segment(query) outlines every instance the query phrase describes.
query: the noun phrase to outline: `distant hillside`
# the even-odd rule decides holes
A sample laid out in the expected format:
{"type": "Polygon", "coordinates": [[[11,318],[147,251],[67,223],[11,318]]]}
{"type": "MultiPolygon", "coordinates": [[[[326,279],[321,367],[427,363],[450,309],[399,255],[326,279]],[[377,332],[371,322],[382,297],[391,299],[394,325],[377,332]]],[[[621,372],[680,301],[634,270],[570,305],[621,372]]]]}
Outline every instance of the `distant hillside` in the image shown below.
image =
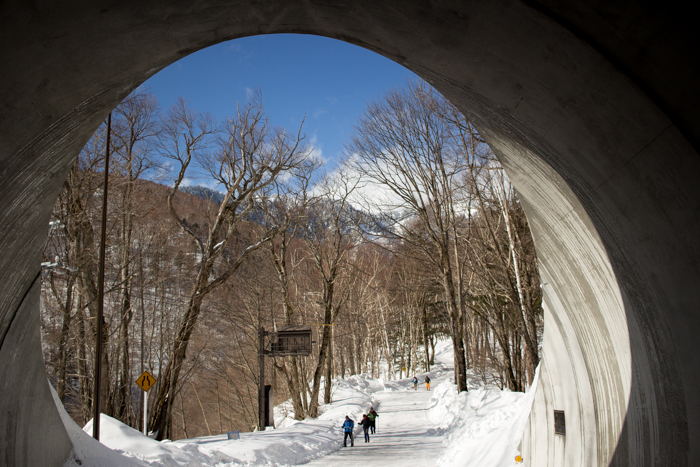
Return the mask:
{"type": "MultiPolygon", "coordinates": [[[[370,214],[356,208],[348,203],[345,207],[346,213],[341,216],[341,221],[343,233],[348,233],[354,230],[352,219],[359,222],[361,230],[374,236],[382,235],[380,232],[387,233],[388,229],[387,223],[382,221],[379,217],[374,217],[374,222],[370,221],[370,214]]],[[[180,187],[179,191],[190,194],[205,200],[210,200],[218,204],[223,201],[224,194],[203,186],[188,186],[184,187],[180,187]]],[[[326,200],[316,203],[316,208],[309,213],[312,218],[319,216],[324,217],[328,216],[330,212],[334,210],[334,204],[326,200]]],[[[253,210],[246,216],[249,221],[260,223],[264,222],[261,210],[253,210]]],[[[327,228],[331,225],[322,221],[323,226],[327,228]]]]}
{"type": "Polygon", "coordinates": [[[222,202],[224,198],[224,194],[222,193],[203,186],[188,186],[184,187],[180,187],[178,191],[191,194],[206,200],[210,200],[218,204],[222,202]]]}

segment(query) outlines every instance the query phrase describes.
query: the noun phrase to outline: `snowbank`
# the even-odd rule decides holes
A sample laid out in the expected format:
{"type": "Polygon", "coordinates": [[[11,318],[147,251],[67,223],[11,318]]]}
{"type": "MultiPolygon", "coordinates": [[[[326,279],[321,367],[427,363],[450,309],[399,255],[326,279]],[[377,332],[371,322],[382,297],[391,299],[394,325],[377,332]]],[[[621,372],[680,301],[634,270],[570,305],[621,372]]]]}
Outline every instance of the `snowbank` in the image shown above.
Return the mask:
{"type": "MultiPolygon", "coordinates": [[[[68,416],[54,393],[62,418],[75,447],[71,458],[64,467],[84,466],[119,467],[129,466],[188,467],[284,466],[302,464],[335,452],[341,448],[342,432],[341,426],[347,414],[357,422],[372,406],[381,413],[381,399],[390,397],[387,392],[414,391],[411,378],[388,382],[362,375],[334,381],[331,404],[321,406],[319,419],[296,421],[289,403],[274,409],[277,429],[255,433],[242,433],[240,440],[228,440],[226,434],[185,440],[158,442],[108,416],[101,416],[101,443],[91,439],[92,421],[81,430],[68,416]]],[[[490,388],[481,388],[458,394],[454,384],[448,380],[452,373],[452,356],[450,343],[441,342],[436,348],[436,365],[429,374],[437,385],[432,394],[424,427],[411,426],[416,431],[444,436],[444,452],[437,460],[438,466],[479,467],[516,466],[515,458],[534,396],[536,382],[527,394],[517,393],[490,388]]],[[[367,450],[368,462],[382,464],[376,452],[367,450]]],[[[422,383],[426,374],[421,374],[417,376],[422,383]]],[[[425,405],[411,410],[426,410],[425,405]]]]}
{"type": "MultiPolygon", "coordinates": [[[[138,431],[106,415],[101,415],[101,443],[124,456],[120,463],[106,463],[101,465],[146,465],[162,467],[248,466],[278,466],[302,464],[340,449],[342,436],[341,426],[346,414],[357,420],[373,406],[377,409],[379,402],[373,395],[385,389],[384,382],[362,375],[334,381],[333,403],[321,407],[322,414],[315,420],[294,421],[292,412],[276,408],[276,425],[281,428],[255,433],[240,433],[240,440],[228,440],[226,434],[184,440],[158,442],[147,437],[138,431]]],[[[92,420],[82,429],[87,433],[92,433],[92,420]]]]}
{"type": "Polygon", "coordinates": [[[492,467],[523,466],[515,461],[515,457],[520,454],[518,447],[531,409],[537,382],[537,374],[534,383],[527,393],[518,393],[492,388],[479,388],[457,394],[456,386],[451,382],[444,382],[438,386],[432,399],[434,403],[429,412],[429,418],[436,426],[435,430],[441,430],[446,436],[446,451],[438,460],[437,466],[466,467],[492,467]]]}

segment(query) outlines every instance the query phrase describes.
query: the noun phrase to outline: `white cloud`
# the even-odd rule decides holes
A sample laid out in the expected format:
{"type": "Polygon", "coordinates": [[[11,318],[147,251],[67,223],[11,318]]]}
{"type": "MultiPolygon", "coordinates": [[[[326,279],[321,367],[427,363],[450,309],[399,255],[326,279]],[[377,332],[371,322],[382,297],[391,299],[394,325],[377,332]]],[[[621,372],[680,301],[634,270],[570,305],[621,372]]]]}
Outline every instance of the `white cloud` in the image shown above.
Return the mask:
{"type": "MultiPolygon", "coordinates": [[[[375,214],[397,210],[403,210],[401,199],[392,191],[387,187],[362,178],[360,174],[351,167],[338,167],[327,175],[327,179],[331,184],[340,183],[341,170],[348,181],[347,186],[354,186],[354,189],[348,198],[349,202],[358,209],[375,214]]],[[[314,195],[320,195],[322,188],[317,185],[311,190],[314,195]]]]}
{"type": "Polygon", "coordinates": [[[309,141],[309,145],[311,149],[309,154],[309,158],[319,160],[324,166],[329,160],[323,156],[322,146],[323,145],[319,143],[317,134],[314,134],[309,141]]]}
{"type": "Polygon", "coordinates": [[[171,179],[174,169],[174,165],[172,161],[166,159],[162,159],[159,166],[155,170],[153,175],[153,179],[158,181],[171,179]]]}
{"type": "Polygon", "coordinates": [[[322,108],[318,108],[318,109],[314,111],[312,115],[314,117],[312,118],[317,118],[325,114],[328,114],[328,111],[322,108]]]}

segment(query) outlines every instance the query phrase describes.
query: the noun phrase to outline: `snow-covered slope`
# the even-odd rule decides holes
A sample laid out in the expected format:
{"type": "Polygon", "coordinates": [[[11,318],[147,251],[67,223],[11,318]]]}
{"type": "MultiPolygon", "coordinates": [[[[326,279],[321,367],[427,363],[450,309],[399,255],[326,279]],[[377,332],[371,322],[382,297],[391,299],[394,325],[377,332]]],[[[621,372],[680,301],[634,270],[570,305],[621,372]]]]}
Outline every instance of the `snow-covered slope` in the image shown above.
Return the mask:
{"type": "MultiPolygon", "coordinates": [[[[64,417],[75,445],[74,460],[66,465],[98,465],[107,467],[138,466],[198,467],[211,466],[279,466],[303,464],[328,466],[375,465],[387,466],[419,463],[420,467],[439,466],[488,467],[524,465],[516,463],[517,448],[531,407],[533,391],[523,394],[489,388],[476,388],[458,395],[452,380],[452,355],[449,343],[441,343],[436,350],[437,364],[429,374],[433,382],[433,391],[427,392],[423,384],[415,392],[410,378],[387,382],[362,375],[334,381],[333,403],[322,407],[323,414],[316,420],[294,421],[288,409],[279,406],[276,411],[276,429],[257,433],[242,433],[240,440],[228,440],[226,434],[185,440],[157,442],[112,418],[103,415],[101,419],[101,444],[91,440],[92,422],[84,427],[85,433],[68,418],[64,417]],[[359,424],[362,414],[367,412],[373,406],[379,413],[377,432],[368,443],[364,443],[359,425],[356,430],[355,448],[342,448],[342,422],[347,414],[359,424]]],[[[425,374],[417,376],[422,384],[425,374]]]]}
{"type": "Polygon", "coordinates": [[[433,400],[434,404],[429,411],[429,420],[435,424],[435,429],[444,432],[446,436],[445,444],[446,448],[436,465],[443,466],[476,467],[495,467],[524,465],[515,461],[519,453],[518,446],[529,415],[534,393],[534,385],[526,394],[482,387],[458,394],[455,385],[451,383],[444,383],[437,387],[433,400]]]}

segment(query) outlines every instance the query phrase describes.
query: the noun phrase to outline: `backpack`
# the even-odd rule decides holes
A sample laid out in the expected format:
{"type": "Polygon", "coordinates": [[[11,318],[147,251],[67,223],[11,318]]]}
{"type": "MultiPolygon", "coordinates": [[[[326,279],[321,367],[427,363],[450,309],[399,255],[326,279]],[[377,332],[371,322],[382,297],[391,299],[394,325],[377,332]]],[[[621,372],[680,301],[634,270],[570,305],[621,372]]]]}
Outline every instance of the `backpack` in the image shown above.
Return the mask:
{"type": "Polygon", "coordinates": [[[427,384],[428,383],[431,381],[429,377],[430,376],[426,376],[425,380],[427,384]]]}

